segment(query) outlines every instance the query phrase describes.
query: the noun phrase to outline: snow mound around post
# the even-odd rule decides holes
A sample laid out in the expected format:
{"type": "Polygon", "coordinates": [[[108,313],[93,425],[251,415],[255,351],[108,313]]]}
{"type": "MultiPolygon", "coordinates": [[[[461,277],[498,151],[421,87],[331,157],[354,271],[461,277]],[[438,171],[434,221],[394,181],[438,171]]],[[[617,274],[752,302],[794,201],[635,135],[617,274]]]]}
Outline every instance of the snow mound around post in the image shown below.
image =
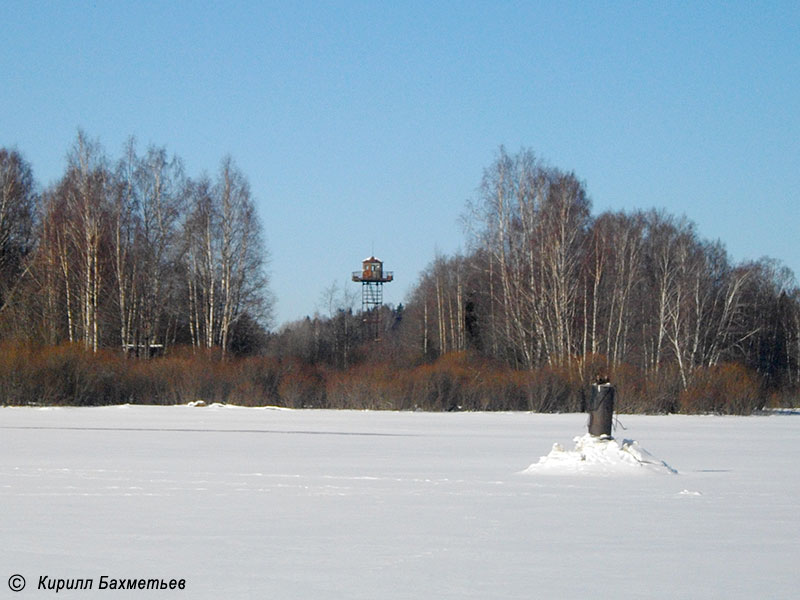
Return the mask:
{"type": "Polygon", "coordinates": [[[556,442],[549,454],[540,458],[538,462],[531,465],[521,473],[528,474],[542,474],[559,475],[582,474],[618,475],[653,473],[666,473],[677,474],[676,470],[663,461],[655,457],[644,449],[634,440],[624,440],[620,443],[612,437],[585,435],[574,438],[575,446],[574,450],[567,450],[556,442]]]}

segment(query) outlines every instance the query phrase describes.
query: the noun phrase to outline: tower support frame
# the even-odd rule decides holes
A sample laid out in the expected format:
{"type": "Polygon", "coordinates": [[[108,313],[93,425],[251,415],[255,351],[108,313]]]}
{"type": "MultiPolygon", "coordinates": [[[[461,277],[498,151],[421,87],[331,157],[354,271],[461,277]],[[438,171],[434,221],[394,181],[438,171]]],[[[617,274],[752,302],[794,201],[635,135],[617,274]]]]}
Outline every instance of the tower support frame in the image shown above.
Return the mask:
{"type": "Polygon", "coordinates": [[[368,335],[377,341],[380,337],[380,319],[381,313],[380,308],[383,304],[383,284],[393,281],[393,273],[389,271],[384,271],[382,261],[372,256],[362,261],[362,270],[352,272],[352,281],[362,283],[362,318],[368,335]]]}

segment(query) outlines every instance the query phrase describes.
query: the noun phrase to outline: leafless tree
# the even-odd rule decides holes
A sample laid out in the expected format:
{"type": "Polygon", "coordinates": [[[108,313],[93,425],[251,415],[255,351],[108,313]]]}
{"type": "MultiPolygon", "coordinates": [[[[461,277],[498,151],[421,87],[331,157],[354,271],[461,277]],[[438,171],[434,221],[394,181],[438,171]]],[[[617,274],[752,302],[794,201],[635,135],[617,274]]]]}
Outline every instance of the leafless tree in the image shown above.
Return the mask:
{"type": "Polygon", "coordinates": [[[113,255],[112,265],[117,291],[119,314],[119,331],[121,348],[126,352],[136,346],[133,334],[137,317],[139,264],[136,258],[139,200],[135,178],[138,162],[135,147],[135,142],[131,137],[126,144],[123,157],[117,165],[114,196],[110,214],[113,255]]]}
{"type": "Polygon", "coordinates": [[[246,311],[251,317],[262,319],[268,316],[271,306],[265,270],[267,255],[263,243],[261,229],[247,180],[229,157],[222,161],[217,180],[213,184],[206,177],[190,185],[189,212],[184,229],[185,233],[190,326],[195,345],[208,347],[219,346],[226,352],[231,329],[246,311]]]}
{"type": "Polygon", "coordinates": [[[74,268],[80,322],[80,336],[86,348],[96,352],[100,344],[100,309],[101,288],[104,283],[104,266],[101,260],[105,235],[108,231],[107,224],[110,190],[110,176],[105,155],[97,142],[90,140],[81,130],[68,156],[67,173],[59,186],[57,193],[61,195],[65,203],[66,217],[63,222],[64,241],[73,251],[74,264],[69,264],[68,247],[62,255],[62,266],[65,271],[65,278],[69,279],[69,270],[74,268]]]}
{"type": "Polygon", "coordinates": [[[557,363],[565,360],[578,349],[580,336],[576,335],[577,308],[581,290],[582,266],[586,256],[587,230],[590,221],[589,202],[582,184],[573,175],[545,166],[528,150],[511,157],[501,148],[498,158],[484,173],[478,201],[471,206],[471,218],[481,223],[474,233],[473,245],[488,250],[487,266],[495,333],[503,346],[511,348],[522,364],[530,368],[542,362],[557,363]]]}
{"type": "Polygon", "coordinates": [[[38,197],[30,166],[18,152],[0,148],[0,313],[9,306],[14,291],[27,267],[26,262],[35,245],[35,219],[38,203],[38,197]]]}
{"type": "Polygon", "coordinates": [[[167,343],[164,317],[176,299],[174,271],[180,257],[179,226],[184,210],[185,185],[182,166],[177,158],[168,158],[166,149],[151,147],[144,156],[137,156],[134,142],[130,139],[116,171],[116,192],[112,212],[112,243],[114,251],[113,267],[117,284],[121,343],[124,349],[137,349],[139,356],[148,357],[152,346],[157,343],[163,345],[167,343]]]}
{"type": "Polygon", "coordinates": [[[631,343],[632,330],[635,326],[636,316],[634,301],[637,297],[637,288],[641,286],[643,276],[642,263],[644,219],[643,214],[605,213],[597,217],[590,228],[583,303],[583,353],[607,356],[610,365],[626,360],[631,343]]]}

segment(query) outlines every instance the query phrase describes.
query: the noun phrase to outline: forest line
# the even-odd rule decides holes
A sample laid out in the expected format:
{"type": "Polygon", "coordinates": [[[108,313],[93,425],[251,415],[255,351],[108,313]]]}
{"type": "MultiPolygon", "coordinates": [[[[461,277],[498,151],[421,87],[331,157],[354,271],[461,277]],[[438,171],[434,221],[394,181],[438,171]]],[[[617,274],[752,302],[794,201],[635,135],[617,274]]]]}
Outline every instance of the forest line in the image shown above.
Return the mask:
{"type": "Polygon", "coordinates": [[[733,264],[721,243],[703,239],[690,219],[652,210],[593,214],[585,185],[576,175],[547,165],[527,149],[511,155],[501,147],[464,212],[468,252],[434,258],[403,305],[378,308],[380,339],[374,340],[349,294],[326,290],[327,312],[270,330],[272,299],[266,268],[269,258],[248,180],[228,156],[214,176],[188,177],[179,159],[154,146],[139,155],[133,140],[116,160],[81,132],[71,149],[63,177],[42,191],[21,153],[0,148],[0,345],[0,399],[4,403],[103,404],[121,402],[186,402],[195,400],[324,407],[579,411],[587,384],[596,371],[606,371],[618,386],[622,409],[650,412],[751,412],[764,406],[792,404],[800,386],[800,291],[792,272],[772,258],[733,264]]]}

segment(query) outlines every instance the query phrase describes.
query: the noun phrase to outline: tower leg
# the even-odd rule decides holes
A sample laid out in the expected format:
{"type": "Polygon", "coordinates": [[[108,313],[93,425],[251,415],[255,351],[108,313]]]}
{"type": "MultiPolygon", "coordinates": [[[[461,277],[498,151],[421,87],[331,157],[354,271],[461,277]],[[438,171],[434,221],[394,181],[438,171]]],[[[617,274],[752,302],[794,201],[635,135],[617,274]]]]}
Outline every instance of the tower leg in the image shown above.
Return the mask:
{"type": "Polygon", "coordinates": [[[380,338],[380,308],[383,303],[382,286],[382,282],[374,282],[362,281],[362,313],[367,333],[374,341],[380,338]]]}

